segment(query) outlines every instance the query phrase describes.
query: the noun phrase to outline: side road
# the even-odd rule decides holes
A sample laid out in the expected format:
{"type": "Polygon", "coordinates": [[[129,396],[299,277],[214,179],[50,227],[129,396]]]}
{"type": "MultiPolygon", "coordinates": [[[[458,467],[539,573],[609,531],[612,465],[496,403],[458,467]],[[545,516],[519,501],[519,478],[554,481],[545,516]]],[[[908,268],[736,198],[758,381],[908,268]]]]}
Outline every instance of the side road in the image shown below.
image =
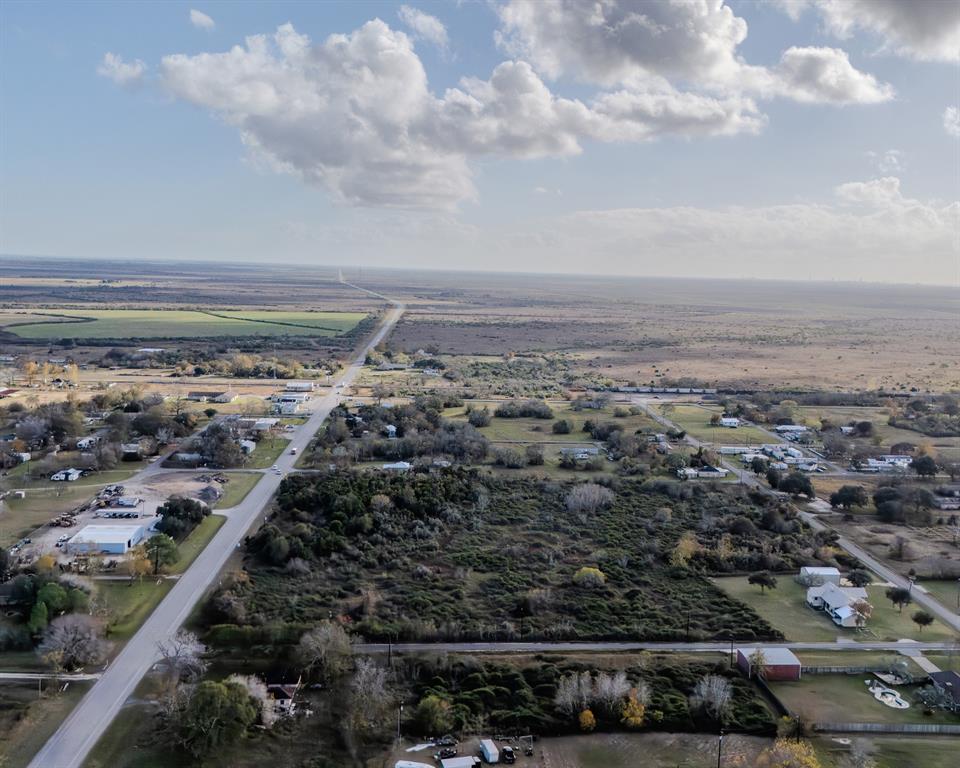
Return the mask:
{"type": "MultiPolygon", "coordinates": [[[[227,521],[124,648],[29,764],[30,768],[79,768],[141,679],[159,659],[157,643],[173,636],[190,614],[256,520],[264,514],[285,473],[293,470],[296,457],[288,451],[276,460],[281,474],[267,473],[239,505],[228,510],[217,510],[226,515],[227,521]]],[[[289,447],[302,452],[333,409],[339,404],[343,389],[349,386],[360,372],[369,351],[383,340],[403,314],[404,305],[393,302],[393,307],[378,330],[353,360],[330,393],[322,398],[309,420],[296,431],[289,447]]]]}

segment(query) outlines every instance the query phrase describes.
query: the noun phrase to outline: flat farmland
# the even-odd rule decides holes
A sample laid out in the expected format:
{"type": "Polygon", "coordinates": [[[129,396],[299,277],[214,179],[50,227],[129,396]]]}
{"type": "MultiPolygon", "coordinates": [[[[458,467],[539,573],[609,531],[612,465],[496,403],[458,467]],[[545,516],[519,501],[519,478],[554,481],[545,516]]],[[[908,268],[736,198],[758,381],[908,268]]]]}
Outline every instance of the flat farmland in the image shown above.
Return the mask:
{"type": "Polygon", "coordinates": [[[35,310],[26,315],[8,312],[0,316],[4,331],[26,339],[56,339],[65,337],[79,339],[141,338],[185,338],[259,336],[335,336],[350,330],[367,315],[355,312],[229,311],[213,313],[191,310],[142,309],[57,309],[53,310],[35,310]]]}

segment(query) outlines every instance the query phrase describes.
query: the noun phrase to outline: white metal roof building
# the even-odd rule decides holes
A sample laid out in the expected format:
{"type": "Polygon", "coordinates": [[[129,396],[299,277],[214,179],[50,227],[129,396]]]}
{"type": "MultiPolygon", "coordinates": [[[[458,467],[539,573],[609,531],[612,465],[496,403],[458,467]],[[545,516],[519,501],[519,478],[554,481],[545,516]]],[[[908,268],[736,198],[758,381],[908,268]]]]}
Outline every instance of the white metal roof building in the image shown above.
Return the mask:
{"type": "Polygon", "coordinates": [[[142,541],[145,535],[144,525],[128,524],[126,525],[89,525],[83,528],[68,541],[66,548],[69,553],[95,553],[124,554],[142,541]]]}

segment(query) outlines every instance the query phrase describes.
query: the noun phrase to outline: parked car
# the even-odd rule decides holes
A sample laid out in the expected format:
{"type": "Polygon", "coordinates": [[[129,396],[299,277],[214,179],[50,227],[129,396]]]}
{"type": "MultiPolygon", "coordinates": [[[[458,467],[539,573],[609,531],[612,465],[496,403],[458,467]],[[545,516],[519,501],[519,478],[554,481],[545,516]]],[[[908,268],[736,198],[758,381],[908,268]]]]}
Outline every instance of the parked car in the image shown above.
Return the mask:
{"type": "Polygon", "coordinates": [[[500,759],[502,763],[509,764],[514,764],[516,761],[516,756],[511,746],[503,746],[500,750],[500,759]]]}

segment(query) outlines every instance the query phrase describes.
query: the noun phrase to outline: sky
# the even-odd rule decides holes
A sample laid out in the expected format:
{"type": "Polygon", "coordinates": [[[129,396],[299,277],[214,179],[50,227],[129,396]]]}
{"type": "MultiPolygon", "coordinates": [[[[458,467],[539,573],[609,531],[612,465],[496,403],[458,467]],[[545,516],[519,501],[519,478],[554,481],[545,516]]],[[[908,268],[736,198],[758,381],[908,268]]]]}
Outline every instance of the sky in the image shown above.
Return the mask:
{"type": "Polygon", "coordinates": [[[595,0],[492,0],[481,2],[109,2],[4,2],[0,6],[0,254],[138,260],[189,259],[534,272],[960,284],[960,3],[936,0],[595,0]]]}

